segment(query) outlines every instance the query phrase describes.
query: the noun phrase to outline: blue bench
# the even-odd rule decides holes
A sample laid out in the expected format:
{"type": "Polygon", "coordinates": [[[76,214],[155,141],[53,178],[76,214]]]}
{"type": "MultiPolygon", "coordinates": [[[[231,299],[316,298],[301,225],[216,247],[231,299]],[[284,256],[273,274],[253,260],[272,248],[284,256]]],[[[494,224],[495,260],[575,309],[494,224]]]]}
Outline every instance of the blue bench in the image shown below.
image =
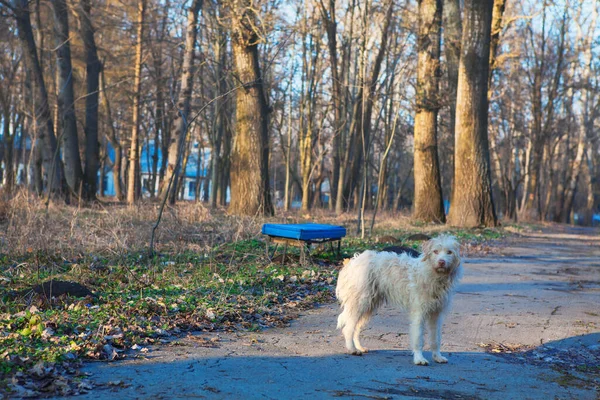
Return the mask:
{"type": "Polygon", "coordinates": [[[262,233],[268,236],[266,243],[266,254],[270,260],[269,244],[273,243],[277,244],[273,252],[273,256],[281,243],[284,247],[283,263],[284,263],[288,245],[299,247],[301,251],[301,264],[305,261],[306,257],[305,252],[310,252],[310,246],[313,244],[319,244],[337,241],[337,254],[340,255],[341,240],[346,234],[346,229],[340,226],[308,223],[309,224],[264,224],[262,228],[262,233]]]}

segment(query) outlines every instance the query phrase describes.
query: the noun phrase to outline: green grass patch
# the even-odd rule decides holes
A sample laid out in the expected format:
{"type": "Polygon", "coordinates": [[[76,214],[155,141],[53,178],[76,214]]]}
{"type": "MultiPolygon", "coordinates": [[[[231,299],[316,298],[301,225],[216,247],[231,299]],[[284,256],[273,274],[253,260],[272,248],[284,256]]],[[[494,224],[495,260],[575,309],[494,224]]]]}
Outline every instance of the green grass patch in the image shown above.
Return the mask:
{"type": "Polygon", "coordinates": [[[163,338],[189,331],[202,331],[247,329],[254,330],[287,324],[295,310],[310,307],[316,302],[331,301],[337,266],[332,264],[335,258],[331,252],[314,253],[312,265],[301,265],[291,257],[284,266],[266,259],[264,241],[245,240],[216,247],[204,253],[186,252],[175,254],[160,254],[150,258],[143,252],[134,252],[109,258],[83,256],[68,261],[52,255],[28,254],[17,257],[2,256],[3,265],[0,270],[0,279],[9,284],[0,297],[0,370],[4,374],[30,366],[40,361],[55,362],[79,358],[100,359],[108,357],[103,348],[108,344],[118,350],[129,350],[133,344],[145,345],[160,342],[163,338]],[[77,282],[91,290],[95,296],[76,298],[65,295],[49,299],[46,295],[29,293],[28,288],[50,279],[77,282]]]}

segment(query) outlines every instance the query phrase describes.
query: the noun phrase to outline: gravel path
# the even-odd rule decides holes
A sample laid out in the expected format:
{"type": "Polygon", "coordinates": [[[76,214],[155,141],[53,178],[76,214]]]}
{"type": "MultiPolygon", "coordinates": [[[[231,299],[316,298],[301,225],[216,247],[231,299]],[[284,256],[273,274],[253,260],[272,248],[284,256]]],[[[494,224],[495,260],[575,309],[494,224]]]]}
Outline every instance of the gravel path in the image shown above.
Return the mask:
{"type": "Polygon", "coordinates": [[[136,359],[112,363],[90,363],[84,368],[100,386],[84,397],[91,399],[161,399],[190,398],[239,399],[314,399],[335,397],[367,399],[598,399],[600,395],[600,236],[598,230],[568,227],[553,227],[521,235],[508,241],[492,256],[465,259],[465,275],[444,326],[442,352],[450,358],[448,365],[413,366],[408,348],[408,320],[401,311],[391,308],[382,309],[363,334],[363,344],[372,351],[361,357],[346,355],[341,335],[335,329],[338,306],[331,304],[306,312],[288,328],[267,330],[259,333],[209,334],[179,340],[178,344],[158,347],[136,359]]]}

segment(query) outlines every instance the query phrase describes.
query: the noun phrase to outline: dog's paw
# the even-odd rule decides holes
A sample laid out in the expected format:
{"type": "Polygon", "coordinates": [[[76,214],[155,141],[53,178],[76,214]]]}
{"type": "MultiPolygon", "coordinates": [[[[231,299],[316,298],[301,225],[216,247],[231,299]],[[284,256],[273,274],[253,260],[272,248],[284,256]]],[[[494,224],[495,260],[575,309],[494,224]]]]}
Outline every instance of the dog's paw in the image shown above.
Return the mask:
{"type": "Polygon", "coordinates": [[[429,362],[421,355],[414,355],[413,359],[413,363],[416,365],[420,365],[425,366],[429,365],[429,362]]]}
{"type": "Polygon", "coordinates": [[[362,347],[357,347],[358,351],[362,353],[368,353],[369,351],[369,349],[362,347]]]}
{"type": "Polygon", "coordinates": [[[448,359],[445,357],[444,357],[439,353],[435,354],[433,354],[432,359],[438,363],[448,363],[448,359]]]}
{"type": "Polygon", "coordinates": [[[364,353],[359,350],[356,350],[352,352],[349,354],[356,356],[362,356],[363,354],[364,353]]]}

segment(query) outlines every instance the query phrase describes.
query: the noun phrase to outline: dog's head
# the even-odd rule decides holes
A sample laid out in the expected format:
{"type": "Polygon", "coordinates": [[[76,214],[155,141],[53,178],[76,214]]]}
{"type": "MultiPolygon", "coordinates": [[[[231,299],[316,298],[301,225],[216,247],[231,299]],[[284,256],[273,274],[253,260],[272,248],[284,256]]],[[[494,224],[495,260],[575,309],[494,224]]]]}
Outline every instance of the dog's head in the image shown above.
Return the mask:
{"type": "Polygon", "coordinates": [[[452,275],[457,271],[461,264],[460,251],[460,245],[454,236],[447,235],[440,235],[422,244],[423,259],[432,269],[436,273],[442,275],[452,275]]]}

